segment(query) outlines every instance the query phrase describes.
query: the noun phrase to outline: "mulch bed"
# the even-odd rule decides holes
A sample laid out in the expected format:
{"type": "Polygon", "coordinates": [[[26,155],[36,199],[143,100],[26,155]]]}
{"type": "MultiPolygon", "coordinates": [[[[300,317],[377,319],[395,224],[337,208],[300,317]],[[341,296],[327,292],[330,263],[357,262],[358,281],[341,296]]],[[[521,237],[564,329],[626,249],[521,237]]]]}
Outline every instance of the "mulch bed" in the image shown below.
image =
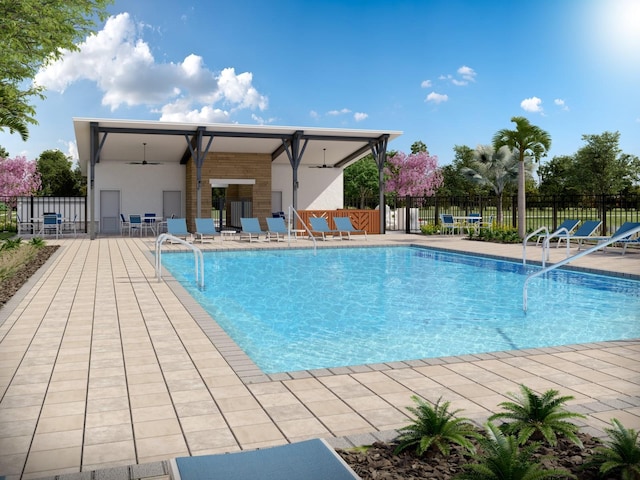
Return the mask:
{"type": "Polygon", "coordinates": [[[0,282],[0,308],[11,299],[11,298],[28,280],[51,256],[59,247],[58,245],[42,246],[32,261],[22,267],[12,276],[0,282]]]}
{"type": "MultiPolygon", "coordinates": [[[[447,480],[452,479],[462,471],[462,465],[473,462],[469,455],[457,446],[452,447],[450,456],[445,458],[438,454],[428,456],[418,457],[414,454],[414,450],[407,450],[397,455],[393,453],[395,447],[393,443],[380,443],[373,444],[367,451],[336,449],[336,451],[355,472],[364,480],[409,480],[426,479],[447,480]]],[[[578,435],[584,446],[583,450],[567,440],[561,439],[556,447],[541,447],[534,456],[537,460],[541,461],[545,468],[567,470],[581,480],[594,480],[598,478],[595,471],[583,469],[583,465],[588,457],[592,454],[595,447],[602,444],[600,440],[587,434],[578,435]]]]}

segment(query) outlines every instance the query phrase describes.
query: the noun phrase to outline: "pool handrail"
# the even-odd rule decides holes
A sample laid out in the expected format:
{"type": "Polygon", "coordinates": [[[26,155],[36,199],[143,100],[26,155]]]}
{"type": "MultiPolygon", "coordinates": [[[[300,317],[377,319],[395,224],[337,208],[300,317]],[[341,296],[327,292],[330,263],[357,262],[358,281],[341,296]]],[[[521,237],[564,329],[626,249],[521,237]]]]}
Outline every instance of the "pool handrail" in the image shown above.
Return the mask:
{"type": "Polygon", "coordinates": [[[291,226],[292,216],[292,211],[303,226],[307,233],[310,239],[312,239],[314,247],[314,256],[317,252],[317,242],[315,237],[312,233],[307,225],[300,216],[295,208],[291,204],[289,207],[288,223],[289,239],[290,243],[290,235],[292,224],[291,226]]]}
{"type": "Polygon", "coordinates": [[[543,241],[547,243],[546,248],[546,260],[548,261],[549,259],[550,241],[552,238],[564,236],[566,239],[566,254],[568,258],[570,255],[570,241],[571,233],[567,228],[563,227],[552,233],[547,235],[543,241]]]}
{"type": "Polygon", "coordinates": [[[156,276],[159,283],[162,279],[162,264],[161,260],[162,248],[162,244],[169,239],[172,243],[174,242],[179,243],[189,248],[194,252],[195,270],[196,283],[200,288],[204,288],[204,261],[202,251],[196,246],[186,241],[168,233],[163,233],[157,237],[155,244],[155,264],[156,276]]]}
{"type": "MultiPolygon", "coordinates": [[[[539,228],[525,237],[523,241],[523,265],[526,265],[526,247],[529,240],[534,236],[539,235],[539,233],[543,231],[546,233],[545,237],[548,237],[549,233],[548,228],[545,226],[539,228]]],[[[548,243],[546,246],[543,240],[542,251],[542,267],[545,268],[545,257],[548,257],[548,252],[545,256],[545,249],[548,249],[548,243]]]]}
{"type": "Polygon", "coordinates": [[[528,275],[523,286],[523,310],[527,312],[527,287],[530,280],[569,263],[574,260],[582,257],[601,249],[603,249],[612,244],[620,241],[637,233],[640,233],[640,226],[637,226],[618,235],[607,239],[600,239],[599,243],[586,250],[577,253],[558,262],[541,269],[528,275]]]}

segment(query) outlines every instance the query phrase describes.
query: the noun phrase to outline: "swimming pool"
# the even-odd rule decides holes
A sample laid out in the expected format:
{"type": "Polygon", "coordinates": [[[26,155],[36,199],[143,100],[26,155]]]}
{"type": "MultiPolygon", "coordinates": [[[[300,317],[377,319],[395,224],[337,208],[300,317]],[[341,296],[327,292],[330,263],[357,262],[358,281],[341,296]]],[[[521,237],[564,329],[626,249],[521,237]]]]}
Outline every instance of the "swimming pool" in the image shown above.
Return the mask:
{"type": "Polygon", "coordinates": [[[304,370],[579,343],[640,338],[640,281],[560,270],[530,281],[528,293],[528,312],[522,310],[522,288],[526,275],[539,267],[475,256],[450,253],[418,247],[320,248],[315,256],[310,250],[204,252],[206,288],[199,290],[193,280],[193,253],[173,253],[162,257],[164,265],[172,274],[265,373],[304,370]]]}

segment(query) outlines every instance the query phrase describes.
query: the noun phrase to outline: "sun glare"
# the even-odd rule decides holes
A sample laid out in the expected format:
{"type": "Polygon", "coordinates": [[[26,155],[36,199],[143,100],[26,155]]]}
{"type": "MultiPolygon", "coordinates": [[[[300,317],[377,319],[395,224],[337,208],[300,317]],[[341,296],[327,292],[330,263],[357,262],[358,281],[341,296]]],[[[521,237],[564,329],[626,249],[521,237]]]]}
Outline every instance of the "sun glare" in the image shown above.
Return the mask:
{"type": "Polygon", "coordinates": [[[599,7],[595,21],[602,26],[599,42],[602,53],[617,63],[632,64],[637,65],[640,61],[640,0],[609,0],[598,3],[599,7]]]}

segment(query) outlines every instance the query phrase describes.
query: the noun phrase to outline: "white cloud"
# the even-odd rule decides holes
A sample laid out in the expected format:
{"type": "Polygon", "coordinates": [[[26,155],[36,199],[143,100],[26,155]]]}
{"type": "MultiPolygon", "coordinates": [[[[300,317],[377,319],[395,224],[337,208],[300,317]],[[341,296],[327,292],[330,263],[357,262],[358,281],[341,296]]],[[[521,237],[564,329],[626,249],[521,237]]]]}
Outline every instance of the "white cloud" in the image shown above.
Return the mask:
{"type": "Polygon", "coordinates": [[[354,115],[354,119],[357,123],[358,122],[362,121],[368,118],[368,114],[361,112],[356,112],[354,115]]]}
{"type": "Polygon", "coordinates": [[[333,116],[337,116],[351,113],[351,110],[347,109],[348,108],[344,108],[340,110],[332,110],[328,112],[327,111],[327,115],[333,116]]]}
{"type": "Polygon", "coordinates": [[[313,110],[311,110],[309,114],[311,118],[312,118],[316,119],[320,117],[320,116],[317,111],[313,110]]]}
{"type": "Polygon", "coordinates": [[[425,102],[432,102],[436,104],[437,104],[448,101],[448,95],[444,94],[440,94],[435,92],[432,92],[427,95],[425,102]]]}
{"type": "Polygon", "coordinates": [[[268,98],[260,94],[252,84],[253,78],[250,72],[236,74],[235,68],[225,68],[218,74],[206,68],[203,58],[195,54],[190,54],[180,63],[156,63],[148,44],[142,39],[128,13],[123,13],[109,18],[101,31],[88,37],[77,52],[66,52],[61,60],[55,62],[40,70],[33,81],[51,90],[62,92],[70,85],[81,80],[93,81],[103,93],[102,104],[115,110],[122,105],[132,106],[141,105],[149,106],[162,113],[162,120],[187,121],[230,121],[230,114],[240,109],[265,110],[268,105],[268,98]]]}
{"type": "Polygon", "coordinates": [[[457,71],[458,75],[460,75],[465,83],[463,84],[467,84],[469,82],[475,82],[476,75],[477,75],[475,71],[470,67],[463,65],[457,71]]]}
{"type": "Polygon", "coordinates": [[[569,107],[568,107],[563,99],[554,99],[554,104],[560,107],[562,110],[567,111],[569,110],[569,107]]]}
{"type": "Polygon", "coordinates": [[[543,109],[541,105],[542,101],[540,98],[533,96],[535,97],[528,98],[523,100],[520,105],[523,110],[530,112],[534,112],[534,113],[538,112],[542,113],[543,109]]]}
{"type": "Polygon", "coordinates": [[[432,84],[431,80],[425,80],[421,82],[421,88],[428,88],[432,86],[432,84]]]}

